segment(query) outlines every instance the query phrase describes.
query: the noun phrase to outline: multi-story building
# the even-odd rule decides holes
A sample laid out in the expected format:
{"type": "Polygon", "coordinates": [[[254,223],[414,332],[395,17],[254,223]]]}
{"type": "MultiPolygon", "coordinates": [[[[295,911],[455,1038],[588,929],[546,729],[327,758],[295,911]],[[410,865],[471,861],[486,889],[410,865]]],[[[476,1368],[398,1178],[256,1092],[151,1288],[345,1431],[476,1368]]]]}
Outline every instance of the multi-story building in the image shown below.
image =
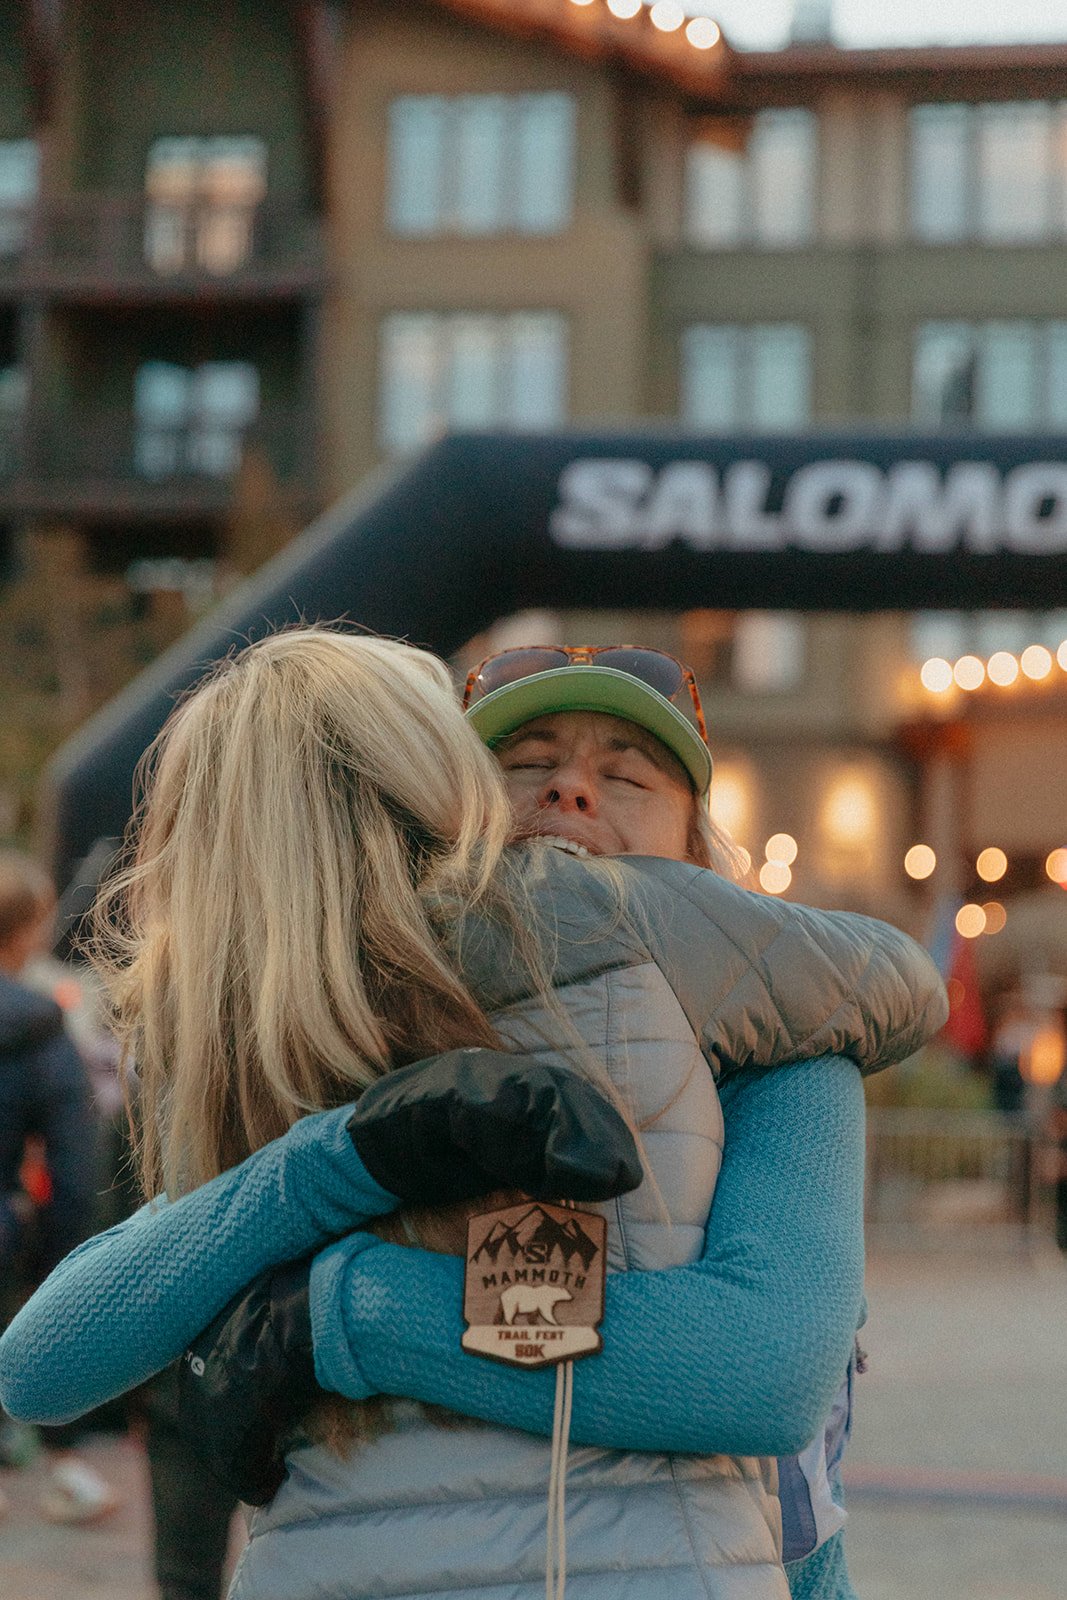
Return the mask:
{"type": "MultiPolygon", "coordinates": [[[[651,418],[702,432],[802,431],[822,425],[1067,432],[1067,46],[844,50],[816,41],[769,52],[734,52],[707,18],[690,22],[672,0],[425,0],[145,5],[131,30],[104,0],[71,0],[61,9],[0,3],[0,516],[13,524],[75,529],[95,562],[116,567],[153,557],[222,557],[250,458],[305,511],[334,500],[383,461],[403,461],[445,429],[498,425],[535,429],[651,418]]],[[[719,801],[758,860],[767,836],[784,830],[800,842],[794,881],[799,892],[915,916],[917,904],[901,865],[909,843],[934,841],[952,887],[968,889],[966,860],[987,844],[1004,848],[1025,887],[1067,830],[1047,783],[1010,781],[1032,757],[1062,746],[1063,700],[1051,681],[938,698],[919,688],[920,661],[1060,643],[1062,589],[1042,616],[860,617],[791,614],[779,593],[762,613],[645,617],[640,631],[697,661],[719,745],[719,801]],[[1011,704],[1013,770],[997,761],[1011,704]]],[[[623,630],[620,618],[542,619],[541,627],[600,637],[623,630]]]]}

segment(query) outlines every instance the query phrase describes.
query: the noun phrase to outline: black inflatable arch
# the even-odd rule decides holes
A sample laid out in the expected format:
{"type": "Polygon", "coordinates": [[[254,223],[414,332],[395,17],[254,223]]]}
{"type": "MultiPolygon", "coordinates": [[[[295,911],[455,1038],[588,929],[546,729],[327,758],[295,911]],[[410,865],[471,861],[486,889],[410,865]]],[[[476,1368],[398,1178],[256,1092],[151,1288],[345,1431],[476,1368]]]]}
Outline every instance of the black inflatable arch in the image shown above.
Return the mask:
{"type": "Polygon", "coordinates": [[[399,474],[378,477],[361,493],[327,514],[138,679],[59,752],[50,770],[54,866],[61,884],[100,844],[121,834],[129,814],[135,764],[181,693],[215,660],[241,642],[298,619],[340,618],[449,653],[496,619],[522,608],[756,608],[865,610],[1018,606],[1044,609],[1067,604],[1067,438],[843,433],[708,438],[666,430],[633,432],[570,432],[544,436],[485,434],[447,437],[399,474]]]}

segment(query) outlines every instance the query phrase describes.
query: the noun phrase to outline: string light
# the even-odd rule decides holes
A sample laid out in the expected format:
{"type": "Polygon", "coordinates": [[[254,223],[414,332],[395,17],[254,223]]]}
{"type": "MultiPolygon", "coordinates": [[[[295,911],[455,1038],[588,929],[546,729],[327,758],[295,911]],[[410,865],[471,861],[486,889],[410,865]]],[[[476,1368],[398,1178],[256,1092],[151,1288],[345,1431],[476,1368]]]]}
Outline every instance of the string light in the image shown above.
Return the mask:
{"type": "Polygon", "coordinates": [[[921,682],[928,691],[935,693],[942,693],[950,689],[953,683],[953,669],[946,659],[934,657],[924,663],[920,673],[921,682]]]}
{"type": "Polygon", "coordinates": [[[916,880],[923,880],[931,876],[936,867],[936,854],[930,846],[923,844],[916,844],[907,851],[904,860],[905,871],[912,878],[916,880]]]}
{"type": "Polygon", "coordinates": [[[721,40],[721,31],[718,26],[710,17],[700,16],[690,20],[686,28],[686,35],[691,45],[698,49],[704,50],[713,48],[721,40]]]}
{"type": "Polygon", "coordinates": [[[986,925],[986,912],[981,905],[974,903],[969,903],[962,906],[956,914],[955,927],[962,937],[969,939],[978,937],[984,932],[986,925]]]}
{"type": "Polygon", "coordinates": [[[985,679],[986,673],[984,664],[978,657],[971,655],[965,655],[956,662],[953,671],[953,678],[960,688],[970,692],[979,688],[985,679]]]}
{"type": "Polygon", "coordinates": [[[1005,852],[997,847],[989,847],[981,851],[977,859],[976,866],[979,877],[984,881],[992,883],[1000,879],[1007,870],[1008,862],[1005,852]]]}
{"type": "Polygon", "coordinates": [[[784,892],[789,886],[792,880],[792,874],[789,866],[779,862],[767,861],[761,866],[759,873],[759,881],[762,888],[769,894],[779,894],[784,892]]]}
{"type": "MultiPolygon", "coordinates": [[[[629,21],[636,18],[647,9],[650,20],[657,29],[666,33],[672,33],[685,26],[685,37],[692,47],[701,51],[711,50],[722,41],[720,26],[708,15],[689,16],[683,0],[605,0],[607,10],[620,21],[629,21]]],[[[572,4],[585,9],[595,4],[597,0],[571,0],[572,4]]]]}
{"type": "Polygon", "coordinates": [[[796,858],[798,851],[797,841],[790,835],[786,833],[777,833],[768,840],[765,849],[765,855],[769,862],[788,867],[792,865],[796,858]]]}
{"type": "Polygon", "coordinates": [[[1046,860],[1046,873],[1051,880],[1063,887],[1067,888],[1067,849],[1057,848],[1050,853],[1046,860]]]}
{"type": "Polygon", "coordinates": [[[1036,681],[1047,677],[1052,670],[1053,660],[1051,653],[1043,646],[1035,644],[1027,647],[1022,653],[1020,660],[1022,672],[1031,679],[1036,681]]]}
{"type": "Polygon", "coordinates": [[[650,11],[650,19],[655,27],[665,32],[672,32],[681,27],[686,20],[685,14],[678,0],[656,0],[650,11]]]}
{"type": "Polygon", "coordinates": [[[987,673],[991,682],[1000,687],[1006,687],[1015,682],[1019,675],[1019,665],[1014,655],[1006,651],[998,651],[991,656],[987,665],[987,673]]]}

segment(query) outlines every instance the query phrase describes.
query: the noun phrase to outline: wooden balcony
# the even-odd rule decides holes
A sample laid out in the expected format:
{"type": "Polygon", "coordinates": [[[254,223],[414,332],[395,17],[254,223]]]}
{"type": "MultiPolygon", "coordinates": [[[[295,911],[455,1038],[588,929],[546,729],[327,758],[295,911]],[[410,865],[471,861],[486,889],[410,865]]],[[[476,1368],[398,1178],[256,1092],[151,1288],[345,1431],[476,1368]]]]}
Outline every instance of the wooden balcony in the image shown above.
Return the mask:
{"type": "Polygon", "coordinates": [[[257,454],[300,513],[314,509],[313,453],[306,413],[288,409],[268,411],[246,428],[231,427],[204,418],[171,427],[139,423],[130,410],[93,412],[90,416],[52,416],[33,432],[6,419],[0,427],[0,520],[27,518],[68,518],[90,521],[181,523],[225,518],[234,508],[237,482],[243,466],[257,454]]]}
{"type": "Polygon", "coordinates": [[[322,228],[306,211],[264,205],[164,204],[141,197],[74,194],[42,200],[30,209],[0,208],[0,296],[40,295],[83,303],[115,303],[291,300],[317,296],[325,282],[325,263],[322,228]]]}

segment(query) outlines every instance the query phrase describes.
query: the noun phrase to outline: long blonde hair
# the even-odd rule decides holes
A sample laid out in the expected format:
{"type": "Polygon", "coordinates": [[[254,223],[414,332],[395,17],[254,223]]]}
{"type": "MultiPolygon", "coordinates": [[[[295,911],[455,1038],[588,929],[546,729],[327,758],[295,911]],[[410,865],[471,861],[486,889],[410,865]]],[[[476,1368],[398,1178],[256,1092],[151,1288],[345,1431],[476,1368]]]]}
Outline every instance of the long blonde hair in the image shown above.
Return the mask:
{"type": "Polygon", "coordinates": [[[459,1045],[497,1043],[496,1035],[448,951],[449,928],[475,903],[514,923],[514,912],[495,878],[510,828],[510,811],[498,764],[463,720],[445,665],[424,651],[393,641],[315,627],[272,634],[224,662],[176,709],[145,759],[143,804],[134,825],[130,858],[97,900],[90,954],[104,980],[127,1057],[137,1064],[138,1167],[145,1192],[182,1192],[226,1169],[286,1129],[307,1111],[343,1103],[392,1066],[459,1045]]]}

